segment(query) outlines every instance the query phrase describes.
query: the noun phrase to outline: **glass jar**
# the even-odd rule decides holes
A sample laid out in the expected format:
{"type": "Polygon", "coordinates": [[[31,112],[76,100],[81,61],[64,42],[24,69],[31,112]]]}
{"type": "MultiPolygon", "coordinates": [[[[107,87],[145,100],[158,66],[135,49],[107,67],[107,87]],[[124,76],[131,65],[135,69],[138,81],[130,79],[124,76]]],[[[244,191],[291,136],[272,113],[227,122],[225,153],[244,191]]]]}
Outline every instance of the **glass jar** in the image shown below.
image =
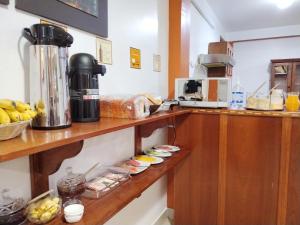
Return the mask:
{"type": "Polygon", "coordinates": [[[281,89],[274,89],[273,91],[272,89],[271,98],[271,109],[274,110],[283,110],[283,101],[284,103],[283,90],[281,89]]]}
{"type": "Polygon", "coordinates": [[[297,112],[299,109],[299,104],[300,106],[299,99],[299,92],[290,92],[287,94],[286,103],[286,110],[290,112],[297,112]]]}
{"type": "Polygon", "coordinates": [[[9,189],[5,189],[1,191],[0,202],[0,225],[15,225],[24,224],[26,220],[25,209],[26,203],[24,199],[20,198],[13,198],[9,196],[9,189]]]}
{"type": "Polygon", "coordinates": [[[77,173],[73,173],[71,167],[69,167],[65,170],[67,171],[67,175],[60,179],[57,184],[57,187],[59,195],[62,197],[63,201],[64,202],[68,200],[76,198],[80,198],[81,194],[84,193],[85,189],[85,185],[86,181],[84,174],[77,173]]]}

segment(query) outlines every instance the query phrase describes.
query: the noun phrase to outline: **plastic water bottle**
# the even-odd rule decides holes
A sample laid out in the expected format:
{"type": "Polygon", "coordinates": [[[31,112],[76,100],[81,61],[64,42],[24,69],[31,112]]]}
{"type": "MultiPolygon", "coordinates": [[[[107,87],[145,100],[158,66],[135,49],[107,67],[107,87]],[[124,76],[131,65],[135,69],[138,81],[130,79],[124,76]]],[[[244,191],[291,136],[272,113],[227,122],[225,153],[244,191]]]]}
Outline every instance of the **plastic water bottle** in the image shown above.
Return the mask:
{"type": "Polygon", "coordinates": [[[239,81],[238,81],[236,85],[233,87],[232,94],[232,100],[230,105],[230,109],[239,110],[240,110],[244,109],[245,103],[245,94],[244,89],[241,85],[239,81]]]}

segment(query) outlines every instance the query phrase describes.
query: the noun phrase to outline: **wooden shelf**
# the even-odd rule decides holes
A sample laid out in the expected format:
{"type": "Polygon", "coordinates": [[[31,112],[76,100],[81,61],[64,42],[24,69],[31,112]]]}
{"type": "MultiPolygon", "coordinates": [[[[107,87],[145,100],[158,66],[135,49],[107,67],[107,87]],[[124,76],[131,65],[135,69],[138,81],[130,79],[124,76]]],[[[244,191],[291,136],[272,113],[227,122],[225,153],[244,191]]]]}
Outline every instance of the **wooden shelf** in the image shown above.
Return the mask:
{"type": "MultiPolygon", "coordinates": [[[[178,165],[182,161],[191,153],[187,150],[182,150],[171,157],[161,164],[157,165],[153,165],[148,169],[144,172],[138,175],[134,175],[130,181],[123,184],[102,198],[94,200],[95,199],[90,199],[82,198],[85,208],[85,213],[83,218],[80,222],[75,224],[82,225],[99,225],[104,223],[108,220],[133,200],[141,195],[143,191],[144,191],[156,181],[178,165]]],[[[62,213],[62,215],[49,223],[49,225],[58,225],[67,224],[64,220],[62,213]]]]}
{"type": "Polygon", "coordinates": [[[71,128],[50,131],[46,131],[27,129],[20,137],[5,141],[0,142],[0,162],[34,154],[73,143],[81,141],[85,139],[116,131],[127,128],[141,125],[185,114],[191,112],[190,110],[174,110],[174,111],[158,113],[144,119],[133,120],[123,119],[101,118],[99,122],[89,123],[73,123],[71,128]]]}

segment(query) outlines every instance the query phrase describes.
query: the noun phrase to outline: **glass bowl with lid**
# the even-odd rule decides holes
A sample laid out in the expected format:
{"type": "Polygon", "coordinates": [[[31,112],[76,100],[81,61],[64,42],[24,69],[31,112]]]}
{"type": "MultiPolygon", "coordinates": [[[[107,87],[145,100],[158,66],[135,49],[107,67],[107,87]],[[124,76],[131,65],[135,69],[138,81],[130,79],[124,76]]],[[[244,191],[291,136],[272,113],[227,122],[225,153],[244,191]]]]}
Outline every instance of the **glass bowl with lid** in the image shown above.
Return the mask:
{"type": "Polygon", "coordinates": [[[86,180],[85,175],[80,173],[73,173],[72,171],[72,167],[69,167],[65,170],[67,171],[67,175],[62,178],[58,181],[57,186],[58,193],[62,198],[64,202],[70,199],[79,198],[80,198],[81,194],[84,193],[86,186],[85,188],[86,180]]]}
{"type": "Polygon", "coordinates": [[[0,225],[15,225],[24,224],[26,220],[26,216],[25,212],[26,204],[25,200],[22,198],[12,198],[9,194],[10,191],[8,189],[4,189],[1,191],[0,200],[0,225]]]}

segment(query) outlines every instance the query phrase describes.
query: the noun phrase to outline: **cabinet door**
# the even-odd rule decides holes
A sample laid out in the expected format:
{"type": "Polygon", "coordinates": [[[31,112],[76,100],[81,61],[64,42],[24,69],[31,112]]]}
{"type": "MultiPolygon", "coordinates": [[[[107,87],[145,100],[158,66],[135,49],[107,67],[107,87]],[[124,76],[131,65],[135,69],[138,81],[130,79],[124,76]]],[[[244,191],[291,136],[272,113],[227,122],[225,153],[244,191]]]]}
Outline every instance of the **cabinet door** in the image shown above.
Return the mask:
{"type": "Polygon", "coordinates": [[[299,118],[295,118],[294,120],[293,118],[292,129],[291,145],[290,162],[289,173],[287,197],[287,203],[286,224],[289,225],[299,225],[300,223],[300,120],[299,118]]]}
{"type": "Polygon", "coordinates": [[[300,92],[300,62],[296,62],[298,63],[293,63],[293,67],[292,80],[292,87],[291,91],[296,92],[300,92]]]}
{"type": "Polygon", "coordinates": [[[271,85],[270,89],[271,88],[278,84],[279,84],[278,89],[282,89],[286,92],[287,92],[291,91],[292,77],[293,64],[289,63],[273,63],[272,66],[271,85]]]}
{"type": "Polygon", "coordinates": [[[278,185],[279,179],[280,154],[281,144],[281,118],[255,117],[229,116],[228,120],[227,135],[227,142],[225,166],[225,185],[224,183],[225,204],[221,206],[224,212],[224,224],[227,225],[239,224],[243,225],[276,224],[277,218],[278,185]]]}
{"type": "Polygon", "coordinates": [[[191,184],[190,190],[191,204],[190,208],[191,218],[190,223],[182,223],[179,225],[217,225],[218,195],[218,171],[219,155],[218,151],[219,145],[219,115],[194,114],[190,116],[191,132],[189,138],[191,145],[191,150],[192,150],[190,166],[191,184]]]}

